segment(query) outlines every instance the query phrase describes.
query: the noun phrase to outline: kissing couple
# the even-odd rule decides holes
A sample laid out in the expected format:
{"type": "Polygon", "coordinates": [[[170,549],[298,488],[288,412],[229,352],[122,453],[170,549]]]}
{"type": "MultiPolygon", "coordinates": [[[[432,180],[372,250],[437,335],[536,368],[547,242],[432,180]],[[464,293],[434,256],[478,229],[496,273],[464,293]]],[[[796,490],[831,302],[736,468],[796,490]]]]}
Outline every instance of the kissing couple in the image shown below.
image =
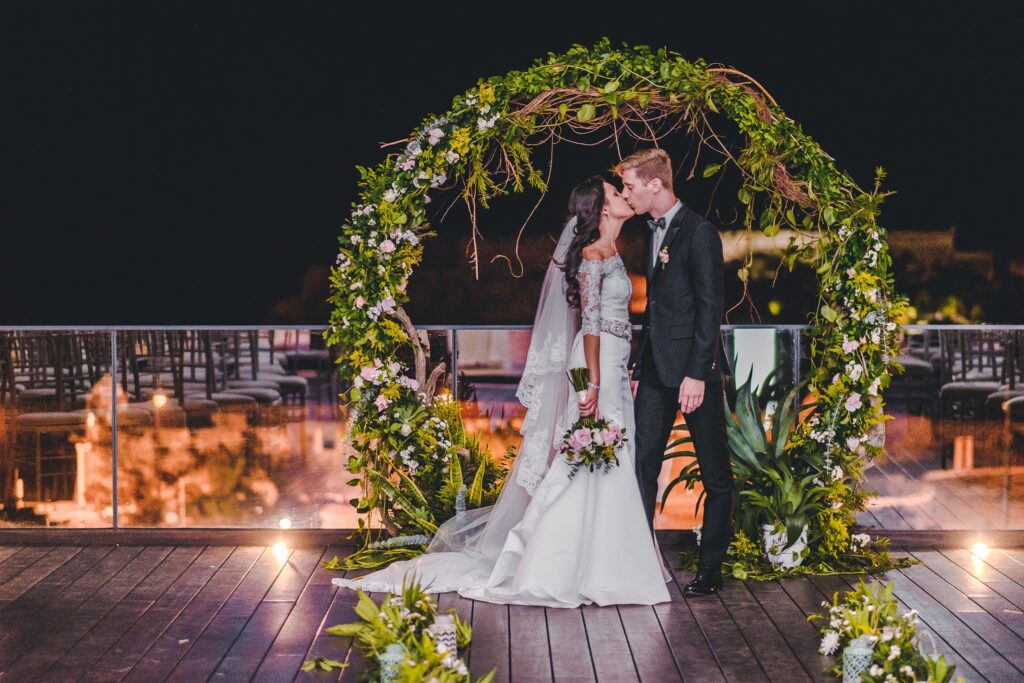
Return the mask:
{"type": "Polygon", "coordinates": [[[683,414],[698,460],[705,497],[698,572],[684,588],[685,596],[711,596],[722,588],[721,568],[730,540],[734,487],[726,438],[724,384],[726,358],[720,332],[723,309],[723,250],[717,227],[676,198],[670,156],[657,147],[630,154],[611,170],[621,179],[621,190],[599,176],[588,177],[570,192],[567,218],[545,275],[523,376],[515,395],[527,409],[521,432],[524,439],[495,505],[461,512],[440,526],[424,554],[355,579],[333,579],[341,587],[399,594],[406,574],[415,574],[428,593],[456,591],[466,598],[496,603],[571,608],[586,604],[654,604],[670,601],[666,583],[673,580],[654,535],[655,509],[664,454],[678,412],[683,414]],[[647,303],[641,335],[634,354],[628,308],[633,287],[616,243],[624,223],[638,213],[649,215],[645,257],[647,303]],[[618,435],[615,466],[594,469],[576,468],[564,454],[564,437],[583,418],[602,420],[618,435]],[[586,367],[587,386],[577,391],[567,373],[586,367]]]}

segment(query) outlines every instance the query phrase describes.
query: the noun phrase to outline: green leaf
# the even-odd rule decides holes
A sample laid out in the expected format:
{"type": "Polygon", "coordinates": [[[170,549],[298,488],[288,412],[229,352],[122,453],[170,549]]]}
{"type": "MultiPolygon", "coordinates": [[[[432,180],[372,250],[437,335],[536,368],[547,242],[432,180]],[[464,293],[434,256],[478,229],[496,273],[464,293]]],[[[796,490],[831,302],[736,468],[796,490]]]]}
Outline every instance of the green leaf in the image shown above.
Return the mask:
{"type": "Polygon", "coordinates": [[[324,630],[331,635],[346,637],[353,637],[359,634],[363,629],[368,628],[366,624],[356,622],[354,623],[342,624],[329,627],[324,630]]]}
{"type": "Polygon", "coordinates": [[[637,97],[637,101],[638,105],[642,108],[646,108],[650,103],[651,97],[650,93],[646,92],[640,92],[637,97]]]}
{"type": "Polygon", "coordinates": [[[568,105],[565,103],[561,103],[558,110],[561,118],[565,118],[568,110],[568,105]]]}
{"type": "Polygon", "coordinates": [[[367,622],[372,622],[376,620],[379,614],[379,609],[372,599],[368,595],[359,590],[357,603],[354,609],[355,613],[362,619],[367,622]]]}
{"type": "Polygon", "coordinates": [[[481,461],[478,466],[473,482],[467,493],[467,502],[475,507],[479,507],[482,499],[484,476],[486,472],[485,462],[481,461]]]}
{"type": "Polygon", "coordinates": [[[821,310],[821,314],[827,321],[831,322],[835,322],[838,316],[836,312],[832,308],[827,305],[823,305],[820,310],[821,310]]]}
{"type": "Polygon", "coordinates": [[[708,164],[704,169],[702,175],[703,178],[708,178],[712,176],[718,172],[722,168],[722,164],[708,164]]]}
{"type": "Polygon", "coordinates": [[[777,235],[781,230],[781,226],[776,223],[772,223],[763,229],[763,233],[768,237],[773,237],[777,235]]]}
{"type": "Polygon", "coordinates": [[[588,103],[583,105],[577,112],[577,119],[582,122],[585,122],[593,119],[596,114],[596,110],[594,106],[588,103]]]}
{"type": "Polygon", "coordinates": [[[618,80],[612,80],[607,83],[602,90],[603,93],[607,94],[611,93],[615,91],[619,88],[620,84],[618,80]]]}
{"type": "Polygon", "coordinates": [[[833,208],[829,206],[824,209],[822,213],[822,216],[826,224],[830,226],[835,222],[835,216],[833,208]]]}
{"type": "Polygon", "coordinates": [[[737,193],[737,196],[740,202],[748,206],[752,201],[752,196],[749,192],[745,187],[741,187],[737,193]]]}

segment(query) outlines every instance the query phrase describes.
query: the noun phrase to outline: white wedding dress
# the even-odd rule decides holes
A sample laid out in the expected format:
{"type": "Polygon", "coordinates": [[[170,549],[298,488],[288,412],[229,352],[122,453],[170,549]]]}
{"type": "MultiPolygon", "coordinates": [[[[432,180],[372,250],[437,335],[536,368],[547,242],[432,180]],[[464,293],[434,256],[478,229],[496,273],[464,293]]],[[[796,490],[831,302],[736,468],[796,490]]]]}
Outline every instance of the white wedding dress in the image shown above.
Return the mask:
{"type": "MultiPolygon", "coordinates": [[[[355,579],[333,579],[338,586],[374,592],[400,592],[404,576],[414,574],[429,593],[456,591],[466,598],[496,603],[571,608],[586,604],[652,604],[670,601],[666,583],[671,580],[648,526],[635,473],[635,446],[633,400],[627,373],[631,331],[627,308],[633,288],[621,258],[617,255],[601,261],[584,261],[580,268],[582,327],[571,340],[568,355],[562,340],[560,355],[557,342],[546,349],[554,349],[556,371],[545,375],[549,382],[560,383],[557,392],[547,391],[564,402],[564,410],[546,410],[532,396],[523,428],[524,439],[519,457],[533,462],[516,463],[495,506],[465,512],[442,525],[425,554],[355,579]],[[586,366],[583,350],[584,333],[600,335],[600,367],[599,414],[625,429],[627,442],[618,452],[620,464],[607,472],[579,470],[571,481],[565,458],[550,455],[566,430],[579,416],[576,393],[569,391],[565,368],[586,366]],[[559,416],[554,425],[545,421],[552,412],[559,416]],[[546,457],[530,456],[536,450],[546,457]],[[546,442],[537,450],[538,439],[546,442]]],[[[543,357],[550,364],[551,354],[543,357]]]]}

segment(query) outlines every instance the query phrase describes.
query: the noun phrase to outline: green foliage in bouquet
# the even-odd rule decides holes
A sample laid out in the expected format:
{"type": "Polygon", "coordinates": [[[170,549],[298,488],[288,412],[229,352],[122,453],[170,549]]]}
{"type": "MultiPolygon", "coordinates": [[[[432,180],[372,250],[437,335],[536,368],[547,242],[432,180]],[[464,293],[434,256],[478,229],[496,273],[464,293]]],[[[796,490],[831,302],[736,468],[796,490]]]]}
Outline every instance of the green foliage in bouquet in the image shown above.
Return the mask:
{"type": "Polygon", "coordinates": [[[821,641],[819,651],[823,654],[837,656],[837,662],[827,670],[838,678],[843,679],[842,651],[855,639],[864,639],[872,646],[872,660],[866,672],[861,673],[860,680],[866,683],[883,683],[890,680],[947,683],[955,677],[955,667],[939,654],[928,655],[921,651],[920,643],[919,622],[916,610],[900,615],[892,583],[867,585],[861,580],[853,591],[847,591],[841,598],[836,592],[831,603],[823,601],[822,606],[829,609],[828,615],[810,615],[809,620],[827,620],[828,624],[820,629],[821,641]]]}
{"type": "MultiPolygon", "coordinates": [[[[363,591],[357,591],[358,600],[354,609],[359,621],[329,627],[325,631],[336,636],[352,638],[355,646],[361,650],[368,661],[361,680],[370,681],[380,680],[380,657],[391,644],[402,643],[407,653],[399,671],[399,680],[408,683],[425,683],[430,680],[439,683],[471,683],[467,667],[457,653],[446,650],[433,640],[428,630],[437,615],[437,605],[434,597],[425,592],[415,577],[405,577],[400,595],[387,594],[379,606],[363,591]]],[[[454,608],[445,612],[451,615],[455,624],[457,647],[462,650],[470,645],[472,630],[468,622],[462,621],[454,608]]],[[[308,671],[331,668],[321,657],[306,662],[303,668],[308,671]]],[[[478,679],[476,683],[489,683],[494,679],[495,669],[478,679]]]]}

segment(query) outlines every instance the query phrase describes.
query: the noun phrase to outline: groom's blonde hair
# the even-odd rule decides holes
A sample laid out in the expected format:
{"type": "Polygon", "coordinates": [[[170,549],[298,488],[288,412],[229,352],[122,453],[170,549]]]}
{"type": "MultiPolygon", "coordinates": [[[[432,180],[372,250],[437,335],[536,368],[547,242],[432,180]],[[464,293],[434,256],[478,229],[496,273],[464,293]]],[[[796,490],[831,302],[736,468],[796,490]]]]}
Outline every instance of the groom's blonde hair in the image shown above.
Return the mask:
{"type": "Polygon", "coordinates": [[[626,169],[633,169],[639,178],[645,182],[655,178],[659,179],[663,186],[671,190],[673,186],[672,181],[673,176],[671,161],[667,152],[659,148],[649,148],[634,153],[621,160],[612,170],[615,175],[621,177],[626,169]]]}

